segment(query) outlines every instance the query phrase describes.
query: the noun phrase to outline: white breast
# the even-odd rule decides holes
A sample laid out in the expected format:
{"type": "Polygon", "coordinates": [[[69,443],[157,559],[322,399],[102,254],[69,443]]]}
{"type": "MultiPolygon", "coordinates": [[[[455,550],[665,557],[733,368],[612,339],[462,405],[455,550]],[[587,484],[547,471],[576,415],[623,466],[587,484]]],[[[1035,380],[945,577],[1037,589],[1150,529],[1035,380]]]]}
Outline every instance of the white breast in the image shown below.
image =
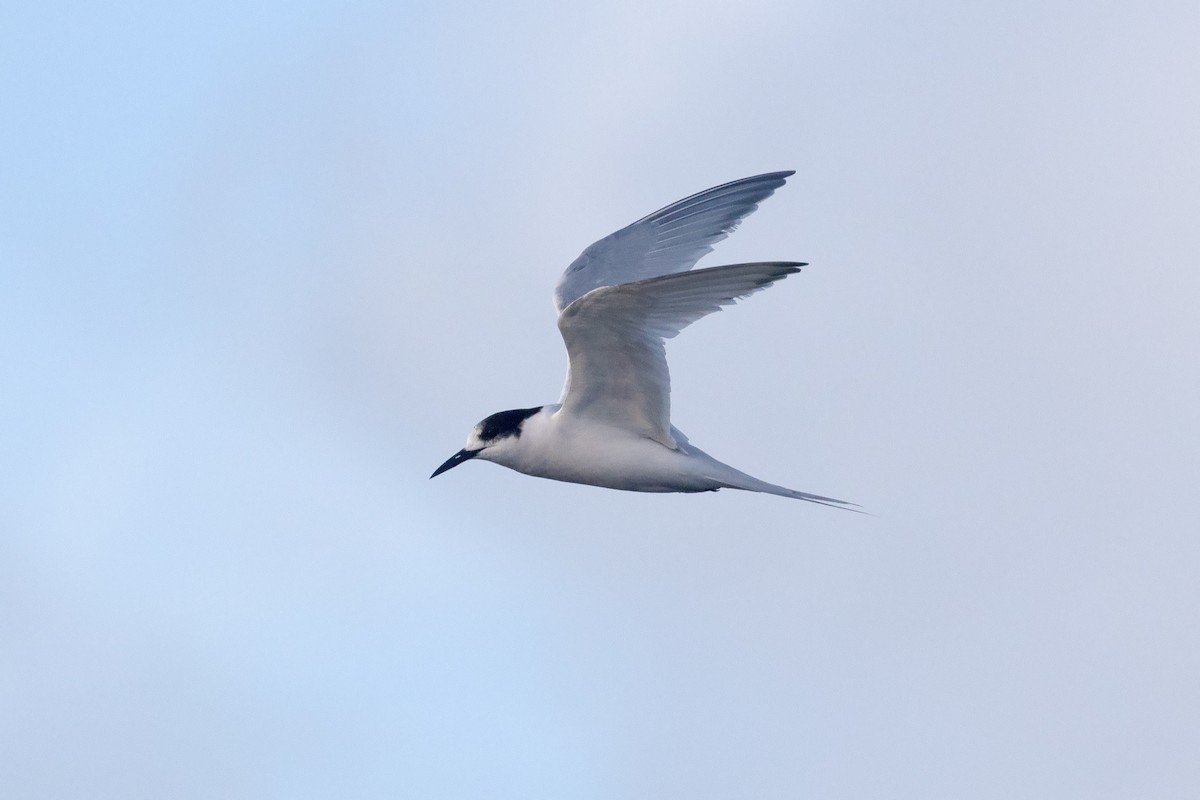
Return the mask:
{"type": "Polygon", "coordinates": [[[651,492],[706,491],[721,485],[705,474],[705,462],[690,456],[683,448],[673,450],[650,439],[588,419],[575,418],[561,412],[557,406],[549,406],[540,413],[527,420],[517,441],[490,459],[512,469],[534,476],[617,489],[651,492]]]}

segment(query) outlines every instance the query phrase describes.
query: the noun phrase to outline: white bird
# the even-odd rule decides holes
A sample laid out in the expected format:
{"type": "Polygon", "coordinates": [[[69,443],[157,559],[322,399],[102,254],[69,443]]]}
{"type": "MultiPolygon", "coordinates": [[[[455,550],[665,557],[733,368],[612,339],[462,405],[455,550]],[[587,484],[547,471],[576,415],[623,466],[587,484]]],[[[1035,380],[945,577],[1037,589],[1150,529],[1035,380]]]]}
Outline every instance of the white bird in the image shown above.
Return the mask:
{"type": "Polygon", "coordinates": [[[768,493],[843,508],[856,504],[769,484],[718,461],[695,446],[670,423],[670,382],[664,342],[701,317],[769,286],[806,265],[794,262],[746,263],[688,271],[794,172],[782,171],[737,180],[682,199],[592,244],[564,271],[555,292],[559,328],[570,358],[567,378],[559,404],[493,413],[475,426],[464,447],[435,470],[431,478],[471,459],[484,459],[532,476],[625,490],[648,492],[701,492],[729,488],[768,493]]]}

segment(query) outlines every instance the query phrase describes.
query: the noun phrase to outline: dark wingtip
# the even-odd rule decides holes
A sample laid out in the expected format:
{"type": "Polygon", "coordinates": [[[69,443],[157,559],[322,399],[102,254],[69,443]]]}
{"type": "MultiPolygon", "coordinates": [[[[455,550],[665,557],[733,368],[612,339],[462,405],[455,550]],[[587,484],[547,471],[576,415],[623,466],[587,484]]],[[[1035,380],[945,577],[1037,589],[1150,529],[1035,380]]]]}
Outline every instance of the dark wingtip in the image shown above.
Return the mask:
{"type": "Polygon", "coordinates": [[[795,174],[795,170],[784,170],[766,173],[743,180],[748,181],[778,181],[776,188],[786,183],[786,180],[795,174]]]}

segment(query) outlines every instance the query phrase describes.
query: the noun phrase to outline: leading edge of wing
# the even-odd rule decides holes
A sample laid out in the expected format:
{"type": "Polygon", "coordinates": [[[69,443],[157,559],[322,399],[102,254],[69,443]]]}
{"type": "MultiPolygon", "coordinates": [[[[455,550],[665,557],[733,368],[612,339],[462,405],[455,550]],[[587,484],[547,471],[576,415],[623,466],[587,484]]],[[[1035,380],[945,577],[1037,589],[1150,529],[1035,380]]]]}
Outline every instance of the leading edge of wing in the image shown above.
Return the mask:
{"type": "Polygon", "coordinates": [[[769,286],[805,266],[799,262],[758,262],[715,267],[651,278],[638,282],[598,288],[572,303],[559,317],[559,327],[569,355],[569,371],[561,402],[562,409],[569,414],[592,418],[652,439],[674,449],[676,443],[670,432],[670,381],[664,342],[698,319],[769,286]]]}
{"type": "Polygon", "coordinates": [[[555,292],[556,307],[561,312],[574,301],[596,288],[634,282],[654,277],[688,270],[731,232],[795,172],[787,170],[743,178],[705,190],[671,204],[593,243],[568,267],[561,277],[555,292]]]}

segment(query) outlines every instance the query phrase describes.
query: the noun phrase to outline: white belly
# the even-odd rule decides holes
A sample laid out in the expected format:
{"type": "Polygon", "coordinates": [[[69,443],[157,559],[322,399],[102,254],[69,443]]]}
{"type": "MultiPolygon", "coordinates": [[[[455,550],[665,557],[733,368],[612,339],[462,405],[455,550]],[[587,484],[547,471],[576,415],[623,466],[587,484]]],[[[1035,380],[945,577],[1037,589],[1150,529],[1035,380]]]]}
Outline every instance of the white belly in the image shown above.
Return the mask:
{"type": "Polygon", "coordinates": [[[722,485],[710,477],[712,470],[707,468],[711,459],[694,457],[681,449],[673,450],[657,442],[622,430],[583,421],[567,420],[551,415],[538,415],[522,433],[520,447],[497,462],[516,470],[534,476],[617,489],[648,492],[692,492],[713,490],[722,485]]]}

